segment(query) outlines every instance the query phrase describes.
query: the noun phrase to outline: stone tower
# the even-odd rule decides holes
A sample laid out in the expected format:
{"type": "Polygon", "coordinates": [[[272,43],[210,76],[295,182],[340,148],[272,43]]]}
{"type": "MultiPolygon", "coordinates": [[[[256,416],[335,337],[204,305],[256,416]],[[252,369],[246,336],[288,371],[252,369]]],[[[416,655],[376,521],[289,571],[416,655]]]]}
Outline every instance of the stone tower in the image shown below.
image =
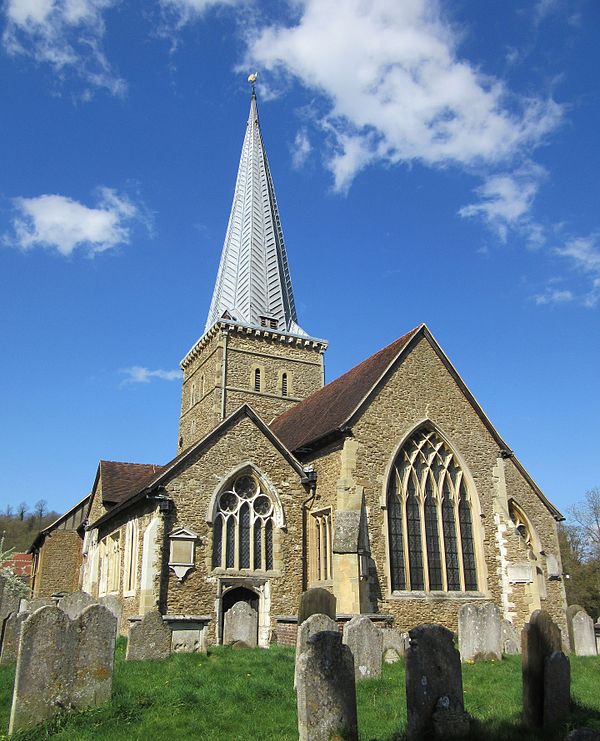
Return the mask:
{"type": "Polygon", "coordinates": [[[323,354],[327,346],[325,341],[310,336],[298,325],[284,240],[274,188],[260,128],[255,93],[253,89],[231,211],[215,286],[204,333],[181,362],[183,373],[182,402],[179,429],[179,450],[183,450],[204,436],[243,403],[248,403],[267,423],[322,386],[324,382],[323,354]]]}

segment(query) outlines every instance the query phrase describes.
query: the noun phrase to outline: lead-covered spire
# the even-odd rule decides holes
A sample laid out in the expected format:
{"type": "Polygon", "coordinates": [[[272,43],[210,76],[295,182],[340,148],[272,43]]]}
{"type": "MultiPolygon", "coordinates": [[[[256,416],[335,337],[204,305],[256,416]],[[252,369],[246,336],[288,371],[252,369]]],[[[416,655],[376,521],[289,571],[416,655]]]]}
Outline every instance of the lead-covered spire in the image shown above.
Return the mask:
{"type": "Polygon", "coordinates": [[[287,257],[274,188],[260,128],[255,93],[253,85],[248,121],[240,161],[232,206],[215,287],[205,329],[206,332],[218,321],[223,318],[257,327],[265,326],[294,334],[307,335],[298,325],[287,257]]]}

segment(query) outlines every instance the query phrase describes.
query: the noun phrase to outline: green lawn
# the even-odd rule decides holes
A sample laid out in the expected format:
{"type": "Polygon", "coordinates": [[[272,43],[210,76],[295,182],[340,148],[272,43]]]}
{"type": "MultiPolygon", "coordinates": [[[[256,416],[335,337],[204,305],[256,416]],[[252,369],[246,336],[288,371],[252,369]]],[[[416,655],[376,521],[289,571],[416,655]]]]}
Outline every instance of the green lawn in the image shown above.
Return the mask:
{"type": "MultiPolygon", "coordinates": [[[[231,741],[235,739],[296,739],[295,694],[293,688],[293,650],[277,647],[237,651],[227,648],[214,648],[209,657],[178,653],[165,662],[125,663],[124,642],[120,640],[117,652],[113,697],[110,704],[89,712],[73,714],[12,738],[22,741],[37,741],[44,738],[63,739],[152,740],[186,738],[231,741]]],[[[519,723],[521,696],[520,657],[510,657],[498,663],[464,665],[463,670],[466,709],[473,717],[471,739],[533,739],[538,737],[525,734],[519,723]]],[[[385,741],[402,738],[406,717],[403,664],[385,665],[382,679],[362,682],[358,687],[358,713],[361,739],[385,741]]],[[[573,713],[567,728],[588,726],[600,731],[600,659],[571,658],[573,713]]],[[[0,667],[0,730],[8,727],[14,667],[0,667]]],[[[556,738],[563,738],[565,729],[557,729],[556,738]]]]}

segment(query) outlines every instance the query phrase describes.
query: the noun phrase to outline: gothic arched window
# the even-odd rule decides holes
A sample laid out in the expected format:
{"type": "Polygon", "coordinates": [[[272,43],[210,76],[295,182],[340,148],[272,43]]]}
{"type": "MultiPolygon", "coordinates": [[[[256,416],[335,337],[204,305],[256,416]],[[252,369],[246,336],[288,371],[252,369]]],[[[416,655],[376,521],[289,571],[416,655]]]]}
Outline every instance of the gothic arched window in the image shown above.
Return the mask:
{"type": "Polygon", "coordinates": [[[387,509],[391,586],[392,591],[476,591],[478,584],[472,511],[464,475],[455,455],[430,425],[425,425],[417,430],[400,449],[392,468],[387,493],[387,509]]]}
{"type": "Polygon", "coordinates": [[[256,477],[247,473],[236,477],[218,497],[217,512],[213,524],[213,553],[212,558],[213,568],[247,569],[264,571],[273,569],[273,502],[256,477]]]}

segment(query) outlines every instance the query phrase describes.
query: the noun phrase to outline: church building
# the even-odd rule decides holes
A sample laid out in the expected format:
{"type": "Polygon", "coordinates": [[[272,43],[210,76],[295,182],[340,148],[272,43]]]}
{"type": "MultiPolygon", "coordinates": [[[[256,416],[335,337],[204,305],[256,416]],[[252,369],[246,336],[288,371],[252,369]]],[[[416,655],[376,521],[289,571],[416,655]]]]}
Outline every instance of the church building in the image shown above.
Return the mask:
{"type": "MultiPolygon", "coordinates": [[[[294,640],[299,595],[309,587],[320,586],[335,593],[340,622],[360,613],[404,631],[420,623],[435,622],[456,631],[458,609],[467,602],[493,602],[519,630],[532,612],[542,607],[565,628],[565,596],[557,530],[561,514],[544,495],[490,421],[426,325],[401,329],[399,338],[330,383],[324,385],[324,356],[328,342],[305,331],[298,323],[281,222],[253,90],[228,226],[205,330],[181,361],[183,383],[176,457],[163,466],[100,461],[81,529],[80,587],[95,596],[114,594],[122,600],[125,619],[140,616],[157,607],[175,631],[202,631],[211,643],[222,642],[225,613],[240,600],[257,610],[258,645],[294,640]]],[[[37,564],[50,564],[54,559],[37,556],[37,564]]]]}

